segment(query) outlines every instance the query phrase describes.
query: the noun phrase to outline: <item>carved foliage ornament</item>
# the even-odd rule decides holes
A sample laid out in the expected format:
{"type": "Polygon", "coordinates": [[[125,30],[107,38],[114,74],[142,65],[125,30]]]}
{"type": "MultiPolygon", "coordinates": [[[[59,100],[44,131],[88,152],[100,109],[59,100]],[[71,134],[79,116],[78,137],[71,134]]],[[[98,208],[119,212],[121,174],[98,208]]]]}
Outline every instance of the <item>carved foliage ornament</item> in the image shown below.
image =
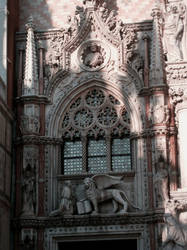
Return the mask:
{"type": "MultiPolygon", "coordinates": [[[[117,46],[123,42],[124,46],[124,52],[126,55],[126,59],[131,58],[134,52],[134,47],[137,41],[137,37],[136,33],[134,29],[131,25],[127,25],[117,18],[117,14],[114,10],[110,11],[107,7],[106,1],[102,4],[96,4],[97,8],[92,9],[87,9],[87,4],[86,4],[86,8],[78,6],[76,7],[75,16],[68,16],[67,25],[52,36],[50,42],[50,48],[46,54],[46,59],[45,74],[47,79],[49,79],[60,69],[68,63],[63,61],[68,59],[64,59],[64,51],[65,47],[71,46],[70,51],[75,50],[86,38],[88,34],[88,28],[91,34],[94,25],[94,30],[98,29],[97,26],[99,27],[102,22],[103,26],[103,30],[100,29],[96,32],[103,33],[107,40],[117,46]],[[89,12],[90,14],[90,10],[92,14],[91,17],[86,13],[89,12]],[[101,20],[96,20],[99,18],[101,20]],[[71,41],[73,42],[71,45],[71,41]]],[[[103,67],[108,60],[108,48],[106,48],[106,43],[104,47],[101,42],[95,41],[97,42],[91,41],[91,42],[82,46],[78,54],[78,59],[80,64],[83,68],[90,71],[98,70],[103,67]]],[[[92,1],[85,1],[90,4],[92,1]]]]}

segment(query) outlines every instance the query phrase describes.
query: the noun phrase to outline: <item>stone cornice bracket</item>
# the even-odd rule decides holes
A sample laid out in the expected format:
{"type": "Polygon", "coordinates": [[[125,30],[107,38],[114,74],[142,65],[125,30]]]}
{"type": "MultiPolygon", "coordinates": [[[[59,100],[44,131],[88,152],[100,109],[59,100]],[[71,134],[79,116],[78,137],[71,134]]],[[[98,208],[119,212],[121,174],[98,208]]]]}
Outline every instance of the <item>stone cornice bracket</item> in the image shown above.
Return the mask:
{"type": "Polygon", "coordinates": [[[30,16],[29,21],[26,25],[27,36],[26,47],[26,55],[24,72],[23,91],[22,95],[37,95],[38,93],[39,84],[38,75],[38,67],[37,62],[36,47],[34,35],[34,31],[33,18],[31,17],[30,16]]]}
{"type": "Polygon", "coordinates": [[[153,23],[152,41],[151,46],[151,58],[150,81],[150,85],[163,85],[165,81],[164,80],[164,65],[163,52],[161,38],[160,26],[161,16],[161,11],[157,4],[156,3],[152,11],[153,23]]]}

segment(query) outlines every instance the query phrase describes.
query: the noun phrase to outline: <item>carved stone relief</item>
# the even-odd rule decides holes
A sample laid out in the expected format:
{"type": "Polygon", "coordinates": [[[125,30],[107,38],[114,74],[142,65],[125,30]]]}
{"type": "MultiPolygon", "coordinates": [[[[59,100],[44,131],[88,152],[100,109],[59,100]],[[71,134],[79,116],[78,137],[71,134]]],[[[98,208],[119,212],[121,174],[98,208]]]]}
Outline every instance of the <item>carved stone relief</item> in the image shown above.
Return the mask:
{"type": "Polygon", "coordinates": [[[186,35],[187,37],[186,28],[186,21],[187,19],[186,6],[183,1],[179,1],[179,3],[170,3],[166,4],[166,8],[164,13],[163,14],[163,43],[166,56],[168,61],[170,62],[174,62],[184,60],[186,60],[186,35]]]}
{"type": "Polygon", "coordinates": [[[37,178],[38,158],[38,151],[37,147],[26,146],[24,147],[23,160],[22,180],[22,194],[23,200],[22,215],[25,216],[34,216],[36,211],[36,207],[37,187],[37,178]]]}
{"type": "Polygon", "coordinates": [[[87,214],[99,214],[97,213],[106,214],[110,213],[115,214],[126,214],[127,212],[136,211],[140,209],[134,206],[131,201],[133,197],[129,197],[129,189],[123,180],[123,176],[111,176],[103,174],[98,174],[90,178],[88,177],[84,179],[81,183],[72,185],[71,181],[64,181],[61,188],[61,192],[59,204],[59,208],[51,212],[49,216],[54,216],[67,215],[78,214],[82,215],[87,214]],[[122,186],[126,188],[126,190],[122,189],[122,186]],[[121,188],[118,188],[120,184],[121,188]]]}
{"type": "Polygon", "coordinates": [[[182,84],[186,81],[187,77],[187,67],[186,63],[182,63],[182,62],[180,63],[171,63],[173,64],[169,63],[167,64],[166,69],[167,78],[169,85],[177,85],[182,84]]]}
{"type": "Polygon", "coordinates": [[[154,178],[153,179],[155,192],[156,202],[156,206],[159,207],[165,207],[165,203],[169,200],[169,189],[168,191],[169,183],[169,176],[166,162],[165,161],[161,155],[157,163],[156,162],[154,178]]]}
{"type": "Polygon", "coordinates": [[[68,181],[64,181],[64,184],[61,193],[59,208],[58,209],[51,212],[50,216],[63,215],[72,215],[74,211],[73,208],[73,194],[72,185],[70,180],[66,180],[68,181]]]}
{"type": "Polygon", "coordinates": [[[106,8],[106,3],[97,6],[97,8],[88,8],[86,2],[84,7],[77,6],[74,17],[68,17],[69,23],[68,27],[55,32],[50,38],[47,47],[45,58],[45,79],[47,83],[58,71],[64,69],[68,70],[73,66],[72,70],[79,73],[79,65],[83,70],[90,71],[100,71],[106,64],[110,71],[114,64],[118,65],[118,61],[122,64],[130,63],[131,59],[133,67],[142,77],[142,59],[136,52],[136,56],[133,57],[137,40],[137,35],[135,30],[131,25],[127,25],[117,18],[117,14],[114,10],[110,11],[106,8]],[[109,43],[115,47],[117,58],[115,57],[109,62],[110,55],[110,51],[107,45],[109,43]],[[74,59],[71,54],[79,47],[80,47],[77,54],[78,59],[78,63],[75,65],[74,59]],[[98,38],[105,40],[107,43],[101,42],[98,38]],[[87,40],[89,42],[83,42],[87,40]]]}
{"type": "Polygon", "coordinates": [[[34,104],[28,104],[24,106],[24,113],[21,117],[21,128],[22,134],[32,134],[39,133],[40,127],[40,120],[39,115],[40,117],[39,110],[39,106],[34,104]]]}
{"type": "Polygon", "coordinates": [[[80,63],[80,66],[89,71],[94,71],[99,70],[106,64],[108,60],[110,55],[110,51],[109,48],[108,48],[99,41],[96,41],[92,40],[94,41],[89,41],[81,45],[81,47],[78,52],[77,56],[80,63]]]}
{"type": "Polygon", "coordinates": [[[25,250],[29,249],[27,250],[35,249],[36,245],[37,235],[37,233],[35,229],[22,229],[21,234],[21,249],[25,250]]]}
{"type": "Polygon", "coordinates": [[[183,250],[187,249],[187,230],[186,225],[179,221],[179,217],[181,213],[187,210],[187,204],[186,200],[177,200],[171,199],[166,203],[165,218],[165,224],[162,233],[162,249],[165,250],[173,249],[176,250],[183,250]]]}

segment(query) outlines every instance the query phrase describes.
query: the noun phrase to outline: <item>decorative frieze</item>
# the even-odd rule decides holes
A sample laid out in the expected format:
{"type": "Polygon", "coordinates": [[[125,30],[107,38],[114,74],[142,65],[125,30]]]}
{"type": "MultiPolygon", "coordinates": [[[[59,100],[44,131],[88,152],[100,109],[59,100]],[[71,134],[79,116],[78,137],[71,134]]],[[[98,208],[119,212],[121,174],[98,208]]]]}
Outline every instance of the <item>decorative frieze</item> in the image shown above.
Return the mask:
{"type": "Polygon", "coordinates": [[[166,73],[168,84],[171,86],[175,85],[178,86],[185,83],[187,80],[187,63],[185,62],[180,62],[176,63],[167,63],[166,68],[166,73]]]}

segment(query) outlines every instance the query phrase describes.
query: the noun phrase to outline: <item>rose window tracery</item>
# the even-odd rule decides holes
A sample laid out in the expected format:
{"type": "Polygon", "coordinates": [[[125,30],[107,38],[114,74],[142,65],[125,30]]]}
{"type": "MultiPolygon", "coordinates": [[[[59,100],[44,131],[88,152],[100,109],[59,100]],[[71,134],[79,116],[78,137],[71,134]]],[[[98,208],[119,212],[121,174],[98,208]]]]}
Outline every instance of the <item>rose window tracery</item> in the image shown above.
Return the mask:
{"type": "Polygon", "coordinates": [[[116,111],[113,107],[105,107],[105,108],[100,110],[97,119],[98,117],[98,121],[101,125],[108,126],[108,127],[114,124],[116,121],[118,117],[116,111]]]}
{"type": "Polygon", "coordinates": [[[93,120],[93,116],[92,112],[88,109],[84,109],[84,108],[82,109],[77,111],[74,116],[74,123],[76,127],[84,128],[88,127],[92,124],[93,120]]]}
{"type": "Polygon", "coordinates": [[[95,107],[100,106],[104,101],[104,97],[105,99],[104,93],[100,90],[94,89],[90,91],[89,91],[86,97],[86,103],[90,106],[95,107]]]}
{"type": "Polygon", "coordinates": [[[109,130],[112,135],[114,130],[119,132],[117,133],[122,135],[125,130],[125,134],[129,133],[130,123],[129,113],[127,111],[123,103],[112,94],[107,92],[100,88],[92,88],[80,94],[70,105],[63,117],[61,130],[62,132],[62,136],[67,135],[67,131],[71,130],[71,138],[73,135],[73,131],[77,131],[77,129],[81,129],[81,133],[88,135],[92,130],[92,134],[96,137],[101,135],[100,131],[103,131],[102,134],[105,134],[109,132],[109,130]]]}

